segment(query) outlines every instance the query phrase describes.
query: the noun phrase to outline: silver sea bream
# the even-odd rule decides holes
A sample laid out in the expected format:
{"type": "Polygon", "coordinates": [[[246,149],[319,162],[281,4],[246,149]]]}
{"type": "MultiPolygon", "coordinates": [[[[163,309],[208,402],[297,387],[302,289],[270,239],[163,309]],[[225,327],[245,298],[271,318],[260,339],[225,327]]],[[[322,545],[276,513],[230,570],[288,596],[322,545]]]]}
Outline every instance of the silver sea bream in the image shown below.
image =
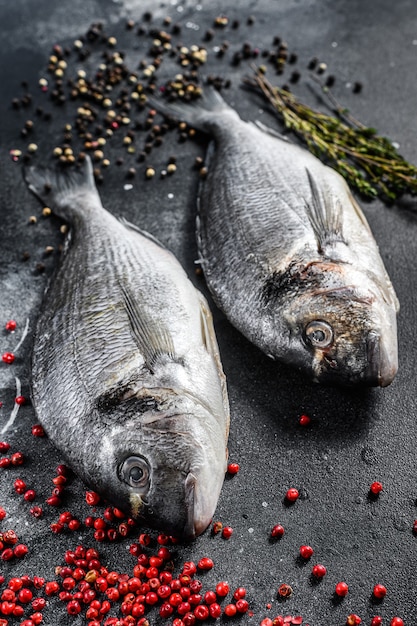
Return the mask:
{"type": "Polygon", "coordinates": [[[46,293],[34,340],[32,371],[32,397],[37,416],[52,440],[83,480],[112,504],[148,525],[189,540],[204,531],[211,519],[217,504],[226,469],[229,408],[225,381],[207,300],[194,287],[173,255],[151,236],[128,223],[119,220],[103,208],[94,183],[91,163],[88,158],[79,171],[60,171],[31,167],[26,169],[25,178],[30,189],[72,226],[62,262],[46,293]]]}
{"type": "Polygon", "coordinates": [[[216,91],[208,89],[203,99],[189,104],[168,104],[161,100],[152,102],[165,114],[174,116],[207,133],[213,138],[207,155],[208,175],[201,185],[198,202],[197,234],[200,259],[208,285],[216,302],[232,323],[251,341],[272,358],[296,366],[318,382],[341,384],[389,385],[397,371],[397,338],[396,319],[398,301],[366,219],[342,177],[310,153],[262,125],[244,122],[216,91]]]}

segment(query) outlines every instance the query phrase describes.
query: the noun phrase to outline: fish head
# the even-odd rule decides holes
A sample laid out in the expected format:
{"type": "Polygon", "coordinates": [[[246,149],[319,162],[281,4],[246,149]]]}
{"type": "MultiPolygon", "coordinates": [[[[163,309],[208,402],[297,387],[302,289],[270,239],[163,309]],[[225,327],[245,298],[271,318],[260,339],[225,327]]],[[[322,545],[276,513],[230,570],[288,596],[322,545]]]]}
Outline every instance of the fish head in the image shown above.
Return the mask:
{"type": "Polygon", "coordinates": [[[103,470],[102,487],[107,499],[136,519],[151,527],[185,540],[190,540],[204,532],[210,523],[216,507],[225,475],[227,459],[226,435],[221,426],[207,408],[187,399],[179,400],[166,411],[159,406],[145,413],[141,413],[143,402],[133,398],[129,408],[130,418],[121,424],[119,419],[105,435],[101,449],[101,466],[103,470]],[[139,409],[135,416],[135,403],[139,409]]]}
{"type": "MultiPolygon", "coordinates": [[[[398,359],[396,313],[395,302],[372,276],[364,276],[361,272],[345,271],[339,267],[335,276],[325,276],[320,283],[301,285],[288,302],[284,315],[288,340],[287,358],[308,372],[316,382],[347,385],[386,386],[392,382],[398,369],[398,359]]],[[[333,265],[327,264],[326,271],[335,273],[333,265]]]]}

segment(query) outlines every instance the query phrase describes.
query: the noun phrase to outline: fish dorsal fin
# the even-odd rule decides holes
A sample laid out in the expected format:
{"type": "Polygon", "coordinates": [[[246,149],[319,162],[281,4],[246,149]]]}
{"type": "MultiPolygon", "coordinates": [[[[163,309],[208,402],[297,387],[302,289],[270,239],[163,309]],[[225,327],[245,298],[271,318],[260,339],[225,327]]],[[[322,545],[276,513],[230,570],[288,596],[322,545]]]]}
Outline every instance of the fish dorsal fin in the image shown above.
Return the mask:
{"type": "Polygon", "coordinates": [[[200,304],[201,331],[205,347],[208,353],[213,357],[218,373],[221,385],[223,405],[227,418],[226,427],[227,435],[229,431],[230,413],[226,382],[226,378],[223,370],[218,346],[213,323],[213,319],[206,299],[199,291],[198,293],[200,304]]]}
{"type": "Polygon", "coordinates": [[[325,188],[323,193],[321,193],[310,171],[306,168],[308,178],[311,191],[311,202],[306,202],[306,212],[315,235],[319,252],[324,253],[327,247],[332,247],[337,241],[346,244],[343,234],[343,222],[342,207],[340,201],[331,193],[330,189],[325,188]]]}
{"type": "Polygon", "coordinates": [[[132,223],[122,216],[117,219],[122,225],[131,230],[145,237],[163,249],[167,249],[162,242],[149,232],[142,229],[136,225],[132,223]]]}
{"type": "Polygon", "coordinates": [[[158,320],[150,317],[144,309],[132,295],[125,286],[121,285],[125,307],[130,323],[132,332],[135,342],[144,358],[146,365],[152,374],[154,371],[154,366],[159,357],[165,355],[174,360],[174,347],[172,338],[170,334],[158,320]]]}

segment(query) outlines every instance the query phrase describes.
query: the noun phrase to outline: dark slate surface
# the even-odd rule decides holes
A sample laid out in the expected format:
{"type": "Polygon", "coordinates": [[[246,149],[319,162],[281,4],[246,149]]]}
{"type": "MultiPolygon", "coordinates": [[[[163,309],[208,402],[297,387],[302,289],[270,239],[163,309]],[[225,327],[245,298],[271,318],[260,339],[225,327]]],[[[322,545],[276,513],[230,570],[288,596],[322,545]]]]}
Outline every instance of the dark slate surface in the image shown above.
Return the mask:
{"type": "MultiPolygon", "coordinates": [[[[344,625],[348,614],[356,612],[367,626],[375,614],[382,614],[384,626],[395,616],[401,616],[407,626],[417,624],[416,538],[411,530],[417,517],[415,368],[416,356],[416,217],[414,200],[388,208],[378,201],[363,205],[402,305],[399,317],[399,373],[390,388],[365,391],[324,388],[309,383],[296,372],[272,363],[240,335],[213,306],[216,328],[229,387],[232,415],[229,457],[241,464],[240,474],[225,481],[215,518],[235,528],[230,541],[207,533],[190,545],[176,548],[176,565],[208,554],[215,562],[214,570],[201,576],[206,590],[220,580],[246,587],[253,617],[243,616],[240,623],[257,624],[267,615],[301,615],[310,626],[344,625]],[[312,564],[323,563],[329,572],[319,585],[310,578],[312,564]],[[284,494],[291,485],[301,489],[301,498],[291,507],[283,503],[284,494]],[[309,543],[316,552],[307,564],[297,559],[299,545],[309,543]],[[348,597],[335,602],[334,587],[341,579],[349,583],[348,597]],[[373,584],[384,583],[389,591],[381,604],[372,599],[373,584]],[[294,593],[285,602],[277,600],[277,587],[284,582],[291,585],[294,593]],[[385,488],[376,501],[367,497],[370,483],[379,479],[385,488]],[[287,531],[279,542],[269,541],[270,528],[281,522],[287,531]],[[297,420],[303,412],[312,418],[311,428],[301,428],[297,420]]],[[[78,0],[63,4],[47,0],[0,0],[2,43],[0,54],[1,114],[1,265],[0,326],[13,317],[19,325],[14,335],[0,330],[1,352],[15,349],[28,318],[30,329],[13,365],[0,364],[0,429],[8,422],[14,402],[17,376],[25,396],[29,395],[29,359],[32,334],[44,288],[59,259],[58,248],[63,239],[58,219],[41,217],[41,207],[23,186],[20,163],[11,161],[8,150],[25,147],[32,139],[40,146],[36,160],[43,163],[62,140],[64,123],[73,122],[75,103],[56,108],[38,86],[39,77],[46,76],[47,59],[54,43],[71,46],[93,21],[104,21],[107,34],[115,34],[130,66],[135,70],[139,60],[148,57],[150,39],[125,31],[127,17],[139,21],[149,5],[155,13],[152,24],[161,29],[163,16],[169,15],[184,28],[175,41],[201,44],[206,30],[220,12],[241,20],[239,29],[219,31],[208,45],[209,62],[202,72],[229,76],[233,84],[225,96],[246,119],[259,119],[279,129],[258,98],[239,88],[240,77],[249,71],[248,62],[233,68],[229,61],[245,40],[262,49],[270,49],[274,35],[280,35],[299,56],[299,66],[305,78],[307,61],[314,56],[327,63],[336,78],[335,94],[357,117],[397,142],[405,157],[417,163],[416,69],[417,55],[417,5],[411,0],[338,1],[318,0],[240,2],[236,3],[171,1],[164,4],[128,0],[121,2],[78,0]],[[34,103],[26,109],[12,110],[10,101],[26,93],[20,82],[27,81],[34,103]],[[213,49],[227,39],[231,44],[223,60],[217,60],[213,49]],[[35,129],[28,139],[19,136],[26,119],[35,120],[35,129]],[[50,122],[36,118],[36,105],[53,115],[50,122]],[[354,80],[364,83],[361,95],[351,93],[354,80]],[[253,26],[245,24],[248,15],[256,17],[253,26]],[[43,250],[50,245],[56,250],[47,257],[43,250]],[[38,216],[37,223],[28,225],[30,215],[38,216]],[[22,261],[25,250],[31,258],[22,261]]],[[[98,546],[104,564],[130,572],[134,562],[127,549],[140,530],[118,544],[96,544],[89,528],[56,536],[48,529],[59,513],[45,505],[60,456],[46,439],[35,439],[30,433],[36,417],[29,403],[22,407],[12,428],[1,436],[28,458],[22,467],[0,471],[0,503],[8,512],[0,531],[13,527],[31,552],[22,560],[1,564],[0,571],[6,578],[25,573],[55,579],[55,566],[63,564],[64,551],[77,545],[98,546]],[[44,519],[36,520],[28,513],[31,506],[13,491],[13,480],[19,476],[38,492],[34,504],[44,505],[44,519]]],[[[106,207],[155,234],[176,254],[199,287],[207,293],[203,279],[194,275],[194,260],[197,256],[194,234],[195,199],[199,176],[193,167],[194,157],[205,153],[205,138],[179,144],[177,133],[172,131],[147,160],[159,172],[152,181],[144,182],[144,165],[127,156],[119,138],[111,142],[108,153],[113,163],[120,154],[126,158],[123,166],[110,166],[100,191],[106,207]],[[172,153],[177,156],[178,172],[162,181],[158,176],[172,153]],[[137,177],[127,182],[125,172],[135,163],[137,177]]],[[[75,477],[67,490],[62,510],[68,509],[83,519],[91,511],[84,501],[84,488],[75,477]]],[[[85,617],[67,618],[64,604],[53,598],[44,612],[45,625],[86,623],[85,617]]],[[[295,90],[313,105],[316,100],[304,81],[295,90]]],[[[172,76],[181,67],[167,64],[160,75],[172,76]]],[[[94,56],[78,68],[95,68],[98,56],[94,56]]],[[[155,609],[148,614],[151,624],[160,624],[155,609]]],[[[138,132],[137,145],[143,145],[145,135],[138,132]]]]}

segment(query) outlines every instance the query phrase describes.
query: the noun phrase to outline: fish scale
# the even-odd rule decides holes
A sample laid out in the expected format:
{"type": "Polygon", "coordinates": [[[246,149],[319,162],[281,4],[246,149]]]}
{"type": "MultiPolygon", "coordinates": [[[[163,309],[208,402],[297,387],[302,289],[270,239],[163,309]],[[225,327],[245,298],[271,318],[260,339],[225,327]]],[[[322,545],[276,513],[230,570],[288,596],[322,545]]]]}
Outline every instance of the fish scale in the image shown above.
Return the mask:
{"type": "Polygon", "coordinates": [[[94,184],[91,161],[87,158],[80,170],[58,171],[33,167],[26,169],[25,176],[30,189],[41,198],[49,186],[48,204],[73,227],[62,263],[45,296],[35,335],[32,362],[32,394],[35,410],[49,437],[62,452],[71,466],[87,484],[114,505],[151,526],[189,540],[204,531],[213,516],[226,470],[229,409],[226,385],[210,313],[206,300],[194,287],[173,255],[158,242],[132,225],[118,220],[103,208],[94,184]]]}

